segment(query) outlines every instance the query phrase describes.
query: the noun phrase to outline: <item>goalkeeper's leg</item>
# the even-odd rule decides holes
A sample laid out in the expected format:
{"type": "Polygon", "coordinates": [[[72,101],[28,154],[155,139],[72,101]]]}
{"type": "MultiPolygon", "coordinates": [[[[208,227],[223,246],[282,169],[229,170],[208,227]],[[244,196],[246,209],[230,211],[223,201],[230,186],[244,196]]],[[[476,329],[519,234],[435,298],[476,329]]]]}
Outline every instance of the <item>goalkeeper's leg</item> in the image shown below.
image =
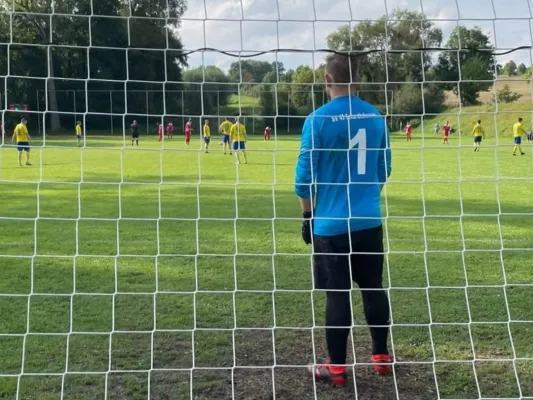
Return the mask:
{"type": "Polygon", "coordinates": [[[382,226],[358,232],[352,234],[352,243],[355,243],[351,260],[353,278],[360,286],[365,317],[369,326],[372,342],[372,358],[375,364],[375,370],[380,374],[390,373],[391,367],[391,360],[389,355],[387,343],[389,331],[390,315],[389,301],[383,286],[383,233],[382,226]]]}
{"type": "Polygon", "coordinates": [[[350,297],[351,281],[356,281],[361,289],[374,289],[372,290],[362,290],[363,303],[366,318],[369,325],[372,341],[372,359],[376,371],[380,374],[388,374],[391,370],[391,359],[388,353],[387,343],[389,330],[389,302],[382,285],[383,263],[383,226],[330,237],[314,236],[314,247],[314,260],[315,284],[317,289],[336,290],[327,292],[326,309],[326,340],[330,359],[328,363],[316,365],[309,368],[309,372],[317,379],[338,385],[346,385],[346,361],[347,341],[352,323],[352,313],[350,297]],[[352,254],[344,257],[343,254],[352,254]]]}
{"type": "Polygon", "coordinates": [[[314,236],[313,249],[315,254],[313,258],[314,264],[314,281],[316,289],[328,290],[326,294],[326,341],[329,358],[326,362],[309,366],[308,372],[315,380],[341,386],[347,384],[346,363],[347,341],[352,323],[352,314],[350,298],[351,285],[349,261],[350,238],[348,234],[333,236],[314,236]]]}

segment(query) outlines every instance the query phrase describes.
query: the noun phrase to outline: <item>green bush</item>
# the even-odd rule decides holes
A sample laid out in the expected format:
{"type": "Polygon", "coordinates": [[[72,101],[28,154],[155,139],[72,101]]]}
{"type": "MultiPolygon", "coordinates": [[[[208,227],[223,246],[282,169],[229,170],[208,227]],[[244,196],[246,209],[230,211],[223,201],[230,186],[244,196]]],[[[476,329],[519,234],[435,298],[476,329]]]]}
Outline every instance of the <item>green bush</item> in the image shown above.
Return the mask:
{"type": "MultiPolygon", "coordinates": [[[[444,91],[439,87],[437,85],[429,84],[424,85],[423,93],[419,84],[407,84],[402,86],[399,90],[395,92],[393,108],[393,114],[414,115],[422,115],[426,113],[437,113],[442,110],[445,97],[444,91]]],[[[402,122],[409,120],[414,127],[418,126],[415,121],[418,120],[418,125],[421,118],[405,117],[399,117],[402,122]]]]}
{"type": "Polygon", "coordinates": [[[503,103],[512,103],[518,100],[522,97],[522,95],[516,92],[511,91],[509,86],[507,83],[503,88],[498,91],[497,92],[497,98],[498,102],[503,103]]]}

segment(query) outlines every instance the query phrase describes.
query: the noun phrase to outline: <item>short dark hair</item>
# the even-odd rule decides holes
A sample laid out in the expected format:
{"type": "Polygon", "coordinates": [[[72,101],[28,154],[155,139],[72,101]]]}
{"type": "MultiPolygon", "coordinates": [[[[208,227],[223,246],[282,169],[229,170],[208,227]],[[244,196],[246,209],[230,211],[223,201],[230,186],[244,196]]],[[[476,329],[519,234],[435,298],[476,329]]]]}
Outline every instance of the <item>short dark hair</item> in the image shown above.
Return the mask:
{"type": "Polygon", "coordinates": [[[355,57],[343,54],[336,53],[332,53],[326,57],[326,64],[325,71],[330,75],[332,79],[334,84],[350,84],[356,82],[357,68],[357,63],[355,57]]]}
{"type": "Polygon", "coordinates": [[[477,123],[480,124],[481,124],[481,120],[478,120],[477,123]]]}
{"type": "Polygon", "coordinates": [[[523,121],[521,117],[517,119],[519,120],[517,121],[522,122],[523,121]]]}

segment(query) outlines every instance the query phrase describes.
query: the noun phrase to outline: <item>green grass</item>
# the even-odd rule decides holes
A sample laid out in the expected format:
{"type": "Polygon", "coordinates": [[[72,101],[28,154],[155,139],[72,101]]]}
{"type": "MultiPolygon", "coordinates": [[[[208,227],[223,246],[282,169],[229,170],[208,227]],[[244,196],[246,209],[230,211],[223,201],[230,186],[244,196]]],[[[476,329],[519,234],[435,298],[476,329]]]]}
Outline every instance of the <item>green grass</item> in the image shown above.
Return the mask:
{"type": "MultiPolygon", "coordinates": [[[[529,131],[532,128],[530,115],[531,109],[531,103],[503,104],[499,104],[497,109],[494,105],[482,105],[459,108],[450,108],[441,114],[435,115],[428,115],[424,117],[424,128],[421,123],[412,133],[420,135],[423,129],[430,134],[436,121],[442,126],[447,120],[461,135],[469,137],[473,127],[477,120],[481,120],[486,136],[493,138],[501,143],[507,137],[511,137],[513,124],[522,116],[525,129],[529,131]]],[[[413,122],[417,119],[413,117],[413,122]]]]}
{"type": "MultiPolygon", "coordinates": [[[[267,143],[251,139],[248,165],[236,166],[232,157],[222,155],[216,139],[209,154],[201,153],[198,139],[188,148],[178,138],[162,147],[152,138],[141,138],[141,149],[131,148],[127,141],[88,138],[88,147],[81,150],[65,139],[47,141],[47,147],[33,147],[33,167],[17,167],[13,148],[0,149],[0,336],[0,399],[105,399],[142,399],[228,399],[268,399],[274,383],[277,399],[314,399],[314,389],[302,367],[313,360],[312,327],[317,358],[326,356],[323,339],[324,303],[323,293],[311,293],[310,250],[299,239],[299,209],[292,185],[299,138],[289,137],[267,143]]],[[[399,136],[393,140],[393,176],[385,191],[387,269],[385,275],[391,298],[393,347],[396,360],[395,376],[381,379],[368,372],[369,341],[358,296],[354,296],[357,391],[361,399],[394,398],[397,389],[402,399],[468,398],[533,396],[533,299],[530,284],[533,213],[533,180],[517,180],[533,176],[532,148],[526,145],[527,157],[511,157],[509,146],[494,147],[495,139],[485,140],[481,153],[473,153],[468,138],[452,136],[450,146],[444,147],[430,136],[423,140],[416,136],[412,143],[404,143],[399,136]]],[[[353,385],[343,391],[319,387],[318,399],[353,399],[353,385]]]]}
{"type": "Polygon", "coordinates": [[[248,115],[258,115],[261,108],[260,102],[258,98],[251,96],[231,94],[225,107],[229,110],[235,112],[241,109],[242,113],[248,115]]]}

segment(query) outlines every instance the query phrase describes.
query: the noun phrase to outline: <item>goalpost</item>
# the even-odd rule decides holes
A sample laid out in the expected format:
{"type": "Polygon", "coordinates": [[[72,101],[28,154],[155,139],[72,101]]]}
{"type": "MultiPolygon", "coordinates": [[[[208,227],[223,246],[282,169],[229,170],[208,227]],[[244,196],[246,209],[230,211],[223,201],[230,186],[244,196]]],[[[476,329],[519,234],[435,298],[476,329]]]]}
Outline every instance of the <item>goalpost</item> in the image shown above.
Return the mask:
{"type": "MultiPolygon", "coordinates": [[[[522,80],[498,75],[498,64],[510,59],[487,59],[485,54],[514,54],[531,68],[530,9],[493,0],[475,6],[422,1],[401,12],[369,2],[189,0],[188,10],[180,0],[36,2],[9,0],[0,5],[0,105],[5,133],[0,152],[0,399],[120,400],[205,399],[422,399],[533,399],[532,293],[533,207],[533,167],[530,156],[513,156],[513,124],[523,115],[525,128],[531,128],[532,82],[518,89],[523,97],[507,102],[490,102],[485,95],[507,81],[518,88],[522,80]],[[393,365],[390,377],[374,376],[369,337],[357,288],[353,290],[354,319],[348,345],[348,384],[344,389],[322,385],[307,377],[305,368],[328,357],[324,336],[324,293],[313,289],[312,253],[301,241],[301,216],[294,190],[294,169],[299,150],[300,130],[306,115],[327,101],[321,67],[329,47],[359,50],[370,42],[377,47],[357,56],[364,61],[357,95],[372,102],[390,121],[393,173],[382,194],[385,255],[384,279],[391,310],[389,342],[393,365]],[[218,127],[225,117],[240,118],[251,134],[246,144],[250,163],[240,166],[218,146],[218,127]],[[22,116],[29,118],[31,166],[18,166],[11,132],[22,116]],[[449,120],[459,133],[445,146],[434,136],[433,125],[449,120]],[[482,120],[486,135],[479,152],[473,152],[470,133],[476,120],[482,120]],[[157,141],[156,124],[173,120],[177,139],[157,141]],[[130,125],[135,118],[146,125],[137,148],[130,139],[130,125]],[[401,122],[419,120],[410,143],[398,128],[401,122]],[[183,144],[183,125],[188,118],[195,119],[192,144],[183,144]],[[212,139],[208,155],[201,137],[204,120],[210,119],[212,139]],[[83,121],[85,140],[78,148],[73,135],[76,120],[83,121]],[[418,31],[422,45],[395,43],[418,31]],[[243,86],[262,85],[248,105],[243,86]],[[261,140],[266,121],[272,121],[272,141],[261,140]],[[453,93],[460,98],[477,95],[454,106],[444,101],[453,93]],[[444,67],[459,77],[453,81],[439,75],[444,67]],[[485,36],[490,40],[472,50],[471,42],[485,36]],[[476,18],[485,8],[497,10],[496,15],[476,18]],[[28,104],[28,110],[11,110],[9,104],[28,104]],[[272,64],[271,70],[261,73],[261,61],[272,64]],[[422,10],[426,13],[423,20],[409,18],[422,10]],[[526,42],[508,44],[507,35],[526,42]],[[235,95],[237,105],[219,96],[235,95]],[[55,136],[57,128],[72,135],[55,136]]],[[[523,137],[521,143],[526,154],[533,150],[523,137]]]]}

